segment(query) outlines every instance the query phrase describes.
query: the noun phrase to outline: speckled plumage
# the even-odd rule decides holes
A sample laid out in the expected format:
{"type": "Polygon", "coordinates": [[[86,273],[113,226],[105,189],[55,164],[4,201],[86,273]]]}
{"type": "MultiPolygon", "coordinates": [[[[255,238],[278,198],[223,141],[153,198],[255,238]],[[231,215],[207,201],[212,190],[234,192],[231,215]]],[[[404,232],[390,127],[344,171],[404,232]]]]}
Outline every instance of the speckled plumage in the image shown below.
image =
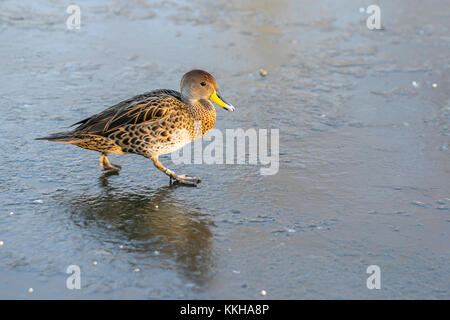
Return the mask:
{"type": "Polygon", "coordinates": [[[80,147],[108,154],[116,154],[133,153],[148,157],[170,153],[195,139],[194,129],[196,121],[201,121],[203,135],[215,125],[216,111],[210,102],[205,101],[205,105],[200,104],[188,106],[182,101],[178,92],[169,90],[156,90],[132,98],[118,104],[98,114],[79,122],[80,126],[71,132],[65,134],[63,142],[74,144],[80,147]],[[185,130],[186,135],[182,135],[185,130]]]}
{"type": "MultiPolygon", "coordinates": [[[[179,180],[175,174],[171,175],[170,170],[166,169],[158,162],[157,156],[170,153],[208,132],[215,124],[216,114],[213,104],[206,98],[211,98],[212,92],[216,93],[217,85],[213,77],[204,71],[194,70],[185,75],[182,80],[182,93],[173,90],[161,89],[142,94],[121,102],[101,112],[74,124],[79,126],[72,131],[53,134],[42,139],[73,144],[83,148],[102,152],[100,163],[102,170],[120,170],[120,166],[110,164],[106,157],[107,154],[138,154],[153,160],[158,168],[173,178],[179,180]]],[[[230,105],[224,103],[225,105],[235,109],[230,105]]]]}

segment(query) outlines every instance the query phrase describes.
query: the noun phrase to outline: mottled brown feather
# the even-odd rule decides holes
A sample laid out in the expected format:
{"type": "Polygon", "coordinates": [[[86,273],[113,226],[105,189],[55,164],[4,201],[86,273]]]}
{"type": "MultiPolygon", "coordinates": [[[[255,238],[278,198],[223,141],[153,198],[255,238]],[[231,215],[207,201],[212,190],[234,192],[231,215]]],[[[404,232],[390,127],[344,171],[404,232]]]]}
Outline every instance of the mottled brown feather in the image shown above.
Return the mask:
{"type": "Polygon", "coordinates": [[[108,133],[128,124],[137,124],[145,122],[154,121],[158,120],[166,116],[168,106],[160,104],[162,100],[173,100],[173,102],[182,102],[180,93],[176,91],[160,89],[136,96],[127,100],[121,102],[97,114],[83,120],[73,125],[81,124],[72,132],[77,133],[86,133],[104,136],[108,133]]]}
{"type": "Polygon", "coordinates": [[[172,90],[156,90],[132,98],[119,103],[97,114],[78,122],[79,126],[72,131],[65,133],[61,136],[55,136],[54,140],[73,144],[86,149],[95,150],[107,154],[135,153],[149,157],[156,155],[169,153],[177,149],[182,145],[204,134],[214,126],[215,120],[215,110],[211,103],[207,101],[194,105],[188,105],[183,102],[179,92],[172,90]],[[195,129],[195,121],[201,121],[201,128],[195,129]],[[181,131],[185,133],[181,137],[177,134],[181,131]]]}

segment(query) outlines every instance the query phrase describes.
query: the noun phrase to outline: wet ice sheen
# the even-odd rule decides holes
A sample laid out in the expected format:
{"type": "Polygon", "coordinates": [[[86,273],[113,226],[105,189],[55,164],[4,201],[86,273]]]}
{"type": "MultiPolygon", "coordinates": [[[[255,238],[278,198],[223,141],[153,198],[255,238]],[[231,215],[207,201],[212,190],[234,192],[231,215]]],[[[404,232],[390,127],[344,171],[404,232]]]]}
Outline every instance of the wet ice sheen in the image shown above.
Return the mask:
{"type": "Polygon", "coordinates": [[[443,40],[448,34],[449,22],[444,10],[445,1],[410,5],[410,1],[382,2],[381,6],[384,31],[371,32],[365,26],[366,13],[359,13],[360,2],[312,1],[214,1],[195,1],[111,3],[98,0],[82,4],[82,28],[75,33],[65,30],[65,4],[47,1],[23,3],[19,9],[14,1],[2,1],[0,33],[7,46],[0,46],[1,125],[0,130],[0,202],[3,213],[0,217],[0,298],[30,298],[29,288],[33,288],[32,298],[262,298],[266,292],[268,298],[449,298],[450,280],[448,266],[450,255],[449,169],[448,48],[443,40]],[[35,138],[66,127],[121,100],[154,88],[178,88],[180,76],[190,69],[202,67],[215,75],[227,96],[240,108],[233,114],[218,111],[216,129],[234,128],[280,129],[280,169],[277,175],[262,177],[257,167],[241,165],[182,165],[183,171],[204,178],[199,188],[170,187],[167,180],[146,158],[129,156],[115,157],[124,167],[119,175],[107,177],[99,173],[96,153],[66,145],[35,142],[35,138]],[[365,269],[372,264],[381,266],[383,291],[367,290],[365,269]],[[80,265],[82,290],[65,290],[67,265],[80,265]]]}

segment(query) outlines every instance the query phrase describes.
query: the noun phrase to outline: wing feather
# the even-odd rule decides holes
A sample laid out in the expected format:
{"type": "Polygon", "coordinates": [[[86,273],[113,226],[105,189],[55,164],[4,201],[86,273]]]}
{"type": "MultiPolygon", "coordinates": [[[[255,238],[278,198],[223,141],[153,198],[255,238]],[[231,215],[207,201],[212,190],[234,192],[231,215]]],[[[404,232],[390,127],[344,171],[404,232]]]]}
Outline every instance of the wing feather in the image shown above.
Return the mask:
{"type": "Polygon", "coordinates": [[[102,135],[106,135],[113,131],[129,124],[137,125],[143,123],[157,121],[162,119],[168,116],[168,111],[174,107],[183,105],[179,91],[160,89],[139,95],[127,100],[121,102],[97,114],[83,120],[73,125],[80,125],[73,131],[77,133],[85,133],[102,135]]]}

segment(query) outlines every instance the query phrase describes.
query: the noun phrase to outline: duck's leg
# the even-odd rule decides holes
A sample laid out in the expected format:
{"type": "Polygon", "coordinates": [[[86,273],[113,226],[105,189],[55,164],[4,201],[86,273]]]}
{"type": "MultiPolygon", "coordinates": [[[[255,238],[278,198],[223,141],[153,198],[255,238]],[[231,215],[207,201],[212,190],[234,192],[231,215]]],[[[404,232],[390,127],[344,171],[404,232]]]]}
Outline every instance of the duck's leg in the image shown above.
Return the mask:
{"type": "Polygon", "coordinates": [[[174,172],[169,169],[165,168],[161,163],[158,158],[158,156],[154,156],[150,158],[154,163],[155,167],[162,171],[172,179],[174,179],[179,182],[183,184],[193,185],[196,186],[201,180],[200,178],[196,177],[191,177],[184,175],[178,175],[174,172]]]}
{"type": "Polygon", "coordinates": [[[114,171],[118,172],[121,170],[121,166],[119,165],[114,164],[110,163],[105,153],[102,153],[102,154],[99,159],[99,164],[102,171],[114,171]]]}

